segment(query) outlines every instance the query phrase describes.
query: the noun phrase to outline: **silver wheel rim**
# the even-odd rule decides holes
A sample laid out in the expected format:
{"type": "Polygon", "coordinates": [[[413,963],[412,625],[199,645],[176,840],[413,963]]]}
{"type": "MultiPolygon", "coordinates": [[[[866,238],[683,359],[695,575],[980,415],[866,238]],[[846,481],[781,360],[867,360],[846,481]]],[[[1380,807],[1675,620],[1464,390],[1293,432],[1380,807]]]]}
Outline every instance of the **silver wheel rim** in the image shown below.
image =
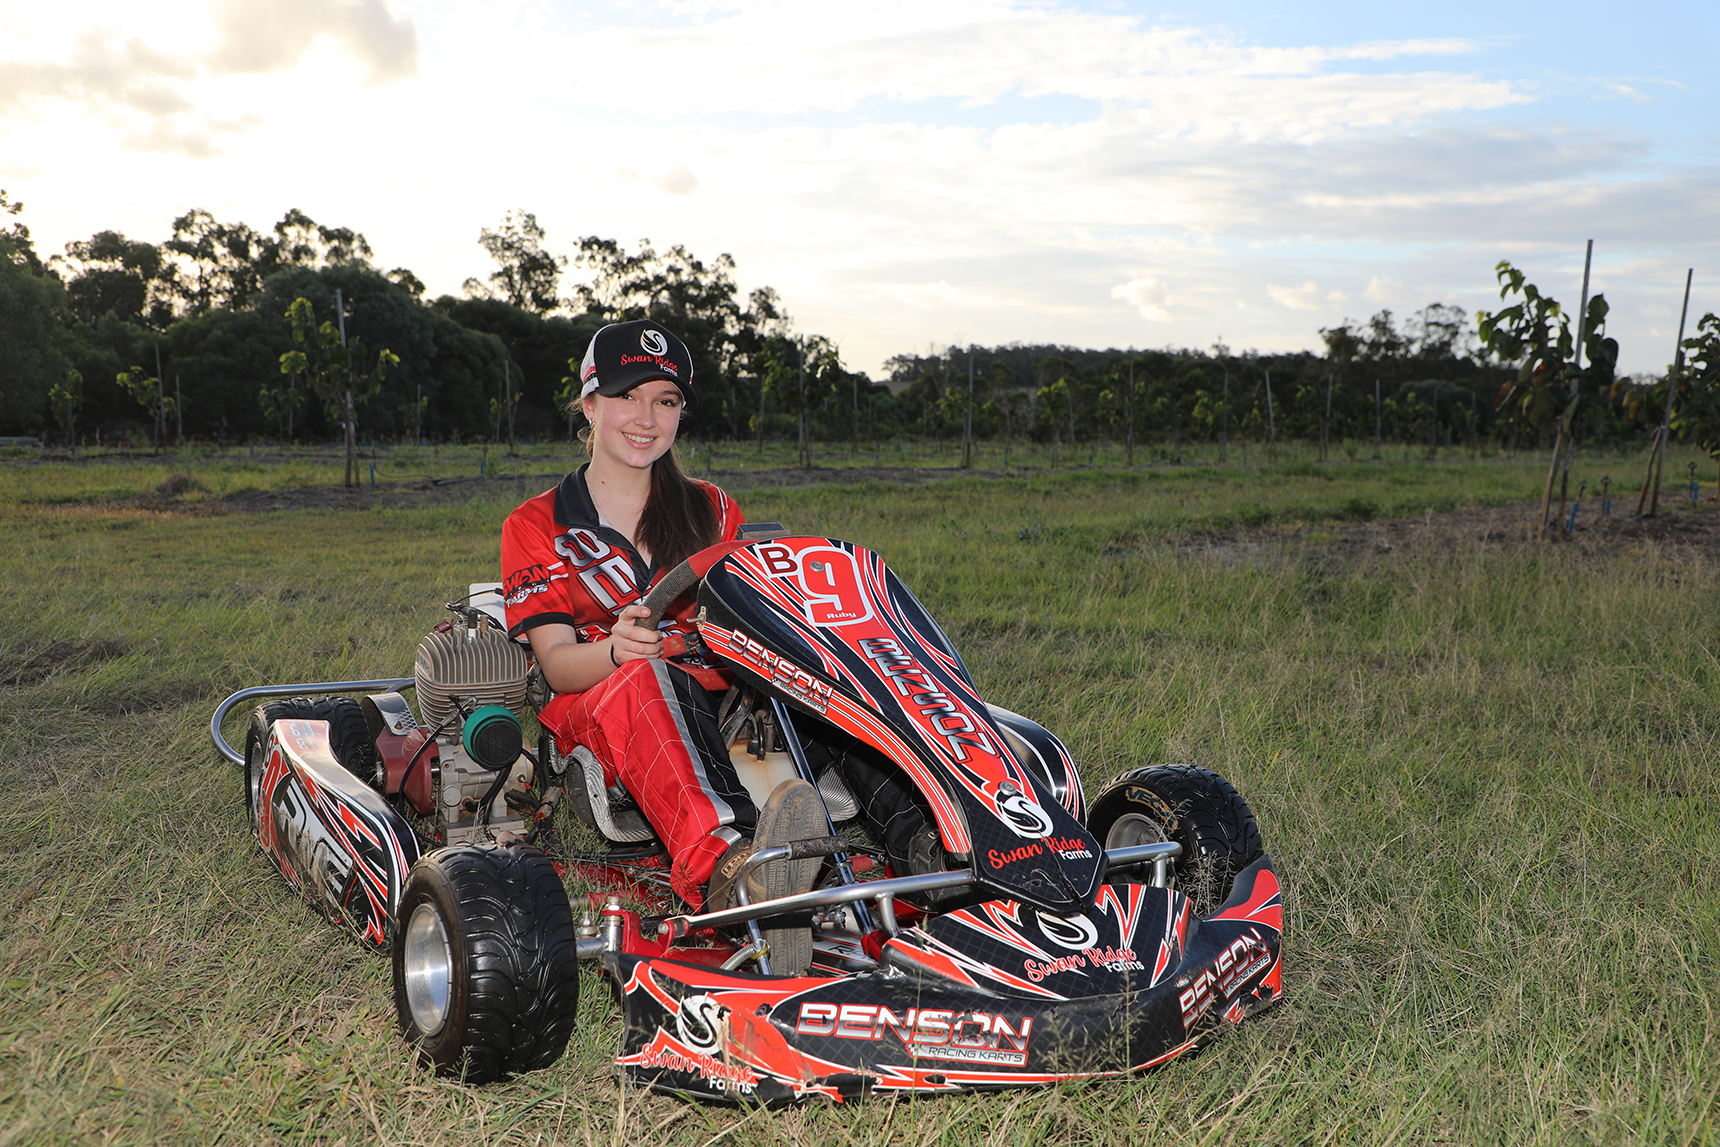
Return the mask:
{"type": "Polygon", "coordinates": [[[422,1035],[430,1035],[440,1030],[447,1018],[452,984],[452,958],[446,930],[439,914],[431,904],[423,903],[415,908],[408,923],[403,949],[403,975],[408,1007],[414,1025],[422,1035]]]}
{"type": "Polygon", "coordinates": [[[263,813],[261,807],[261,793],[262,777],[266,763],[264,756],[266,745],[259,744],[254,747],[246,762],[246,782],[250,798],[250,813],[251,825],[254,834],[259,833],[261,820],[263,813]]]}
{"type": "Polygon", "coordinates": [[[1108,850],[1145,844],[1167,842],[1168,838],[1163,828],[1156,820],[1139,813],[1125,813],[1111,826],[1107,834],[1105,846],[1108,850]]]}

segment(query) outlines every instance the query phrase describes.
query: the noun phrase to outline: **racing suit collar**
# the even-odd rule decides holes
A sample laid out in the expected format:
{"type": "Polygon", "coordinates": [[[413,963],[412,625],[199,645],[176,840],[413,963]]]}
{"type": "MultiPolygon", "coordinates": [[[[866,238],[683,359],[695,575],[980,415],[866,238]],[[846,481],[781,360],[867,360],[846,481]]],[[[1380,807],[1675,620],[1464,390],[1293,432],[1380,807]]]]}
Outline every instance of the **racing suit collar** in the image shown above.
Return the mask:
{"type": "Polygon", "coordinates": [[[604,541],[623,550],[629,557],[634,573],[639,595],[642,599],[659,569],[656,560],[646,563],[631,540],[602,519],[591,497],[586,477],[589,461],[567,474],[557,488],[554,503],[554,518],[557,526],[565,530],[579,528],[589,530],[604,541]]]}

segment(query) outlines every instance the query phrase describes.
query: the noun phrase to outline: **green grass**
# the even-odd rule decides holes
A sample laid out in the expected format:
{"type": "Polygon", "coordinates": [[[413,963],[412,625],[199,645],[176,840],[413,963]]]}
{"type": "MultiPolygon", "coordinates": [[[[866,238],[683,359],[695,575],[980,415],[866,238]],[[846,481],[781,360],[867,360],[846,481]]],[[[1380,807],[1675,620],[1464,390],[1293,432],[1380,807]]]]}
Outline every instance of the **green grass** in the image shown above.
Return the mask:
{"type": "MultiPolygon", "coordinates": [[[[393,1031],[388,965],[322,925],[282,884],[246,834],[236,769],[214,758],[204,726],[216,700],[243,684],[401,674],[445,598],[495,573],[499,524],[511,506],[477,483],[471,502],[422,508],[208,515],[116,504],[184,471],[204,485],[176,501],[331,478],[325,464],[211,458],[4,465],[0,575],[16,604],[0,642],[0,1142],[763,1143],[1713,1143],[1720,1140],[1717,709],[1720,705],[1720,571],[1704,554],[1643,545],[1605,559],[1564,546],[1454,544],[1440,551],[1341,553],[1331,544],[1350,521],[1527,500],[1542,476],[1534,459],[1092,470],[922,483],[739,488],[749,517],[859,540],[879,550],[952,633],[986,695],[1059,731],[1083,763],[1091,792],[1116,770],[1161,759],[1205,763],[1232,778],[1252,802],[1287,891],[1286,1003],[1201,1053],[1138,1079],[1044,1091],[748,1113],[620,1091],[610,1076],[618,1013],[600,976],[587,973],[578,1041],[556,1067],[501,1086],[471,1089],[420,1072],[393,1031]],[[1194,547],[1189,538],[1244,526],[1247,546],[1194,547]]],[[[1638,461],[1584,460],[1635,475],[1638,461]]]]}

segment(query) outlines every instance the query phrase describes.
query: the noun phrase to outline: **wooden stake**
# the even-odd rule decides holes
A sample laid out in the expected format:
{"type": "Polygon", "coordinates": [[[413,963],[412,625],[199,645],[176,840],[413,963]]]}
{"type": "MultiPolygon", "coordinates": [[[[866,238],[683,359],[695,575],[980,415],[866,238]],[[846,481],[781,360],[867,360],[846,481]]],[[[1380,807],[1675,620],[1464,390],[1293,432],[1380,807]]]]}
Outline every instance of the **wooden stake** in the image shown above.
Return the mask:
{"type": "Polygon", "coordinates": [[[1322,427],[1322,444],[1321,457],[1323,461],[1329,459],[1329,435],[1333,397],[1334,375],[1329,372],[1328,381],[1328,396],[1326,405],[1325,418],[1322,427]]]}
{"type": "Polygon", "coordinates": [[[1664,457],[1670,431],[1670,420],[1679,379],[1682,373],[1684,358],[1683,344],[1693,272],[1692,267],[1688,270],[1672,372],[1669,382],[1667,400],[1656,453],[1651,461],[1653,469],[1653,491],[1648,516],[1657,516],[1659,494],[1664,464],[1664,457]]]}
{"type": "Polygon", "coordinates": [[[1268,410],[1268,445],[1275,444],[1275,424],[1274,407],[1270,385],[1270,371],[1264,370],[1265,388],[1268,410]]]}
{"type": "Polygon", "coordinates": [[[1382,438],[1381,389],[1380,380],[1376,377],[1375,383],[1376,401],[1376,445],[1374,459],[1381,460],[1382,438]]]}

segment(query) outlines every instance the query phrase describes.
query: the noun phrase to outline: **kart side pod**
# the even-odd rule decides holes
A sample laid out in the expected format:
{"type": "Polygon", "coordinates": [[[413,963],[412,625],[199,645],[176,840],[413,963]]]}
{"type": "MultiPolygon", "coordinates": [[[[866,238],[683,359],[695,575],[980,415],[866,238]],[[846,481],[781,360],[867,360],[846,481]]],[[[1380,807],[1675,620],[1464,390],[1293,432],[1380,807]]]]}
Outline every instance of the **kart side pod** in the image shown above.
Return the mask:
{"type": "Polygon", "coordinates": [[[262,848],[275,861],[285,879],[334,922],[347,924],[368,946],[386,951],[393,935],[394,913],[408,870],[419,854],[414,833],[378,794],[337,763],[329,744],[328,723],[318,720],[285,719],[274,723],[261,763],[261,775],[251,778],[256,832],[262,848]]]}

